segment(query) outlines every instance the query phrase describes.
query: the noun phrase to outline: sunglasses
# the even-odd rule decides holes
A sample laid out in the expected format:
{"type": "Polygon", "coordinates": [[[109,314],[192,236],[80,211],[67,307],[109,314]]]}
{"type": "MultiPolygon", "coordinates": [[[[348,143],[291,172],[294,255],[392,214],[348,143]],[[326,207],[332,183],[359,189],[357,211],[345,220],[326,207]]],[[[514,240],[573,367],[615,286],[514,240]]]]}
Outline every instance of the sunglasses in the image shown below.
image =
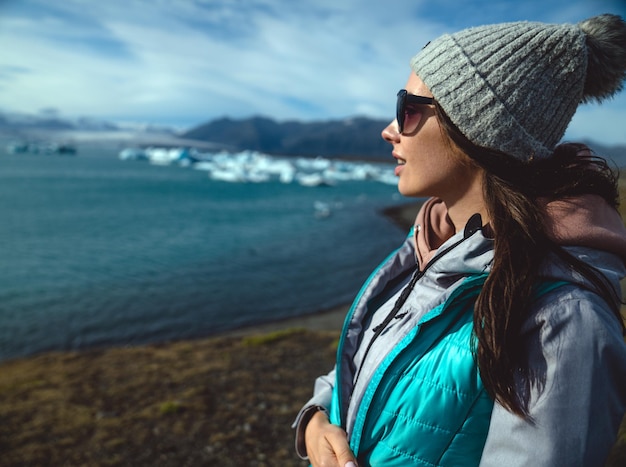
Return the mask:
{"type": "Polygon", "coordinates": [[[411,133],[417,129],[422,113],[419,109],[414,106],[419,105],[430,105],[434,103],[434,98],[414,95],[408,93],[405,89],[401,89],[398,93],[397,96],[396,119],[398,123],[398,130],[400,134],[411,133]]]}

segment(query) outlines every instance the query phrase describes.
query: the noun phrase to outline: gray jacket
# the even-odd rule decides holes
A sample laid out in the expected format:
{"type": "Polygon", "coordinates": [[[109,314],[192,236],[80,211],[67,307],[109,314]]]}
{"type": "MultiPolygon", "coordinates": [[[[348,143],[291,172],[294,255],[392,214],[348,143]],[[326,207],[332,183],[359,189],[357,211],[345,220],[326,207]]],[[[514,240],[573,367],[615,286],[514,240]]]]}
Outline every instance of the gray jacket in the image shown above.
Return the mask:
{"type": "MultiPolygon", "coordinates": [[[[615,439],[618,427],[626,408],[626,350],[619,322],[606,302],[590,289],[585,279],[555,258],[546,262],[542,277],[549,280],[563,280],[571,283],[542,296],[533,306],[522,328],[522,334],[529,365],[534,376],[532,381],[519,381],[520,388],[529,388],[529,410],[532,421],[524,420],[495,404],[481,462],[482,466],[553,466],[557,465],[578,466],[602,465],[615,439]]],[[[376,354],[392,349],[425,312],[445,299],[468,272],[488,271],[493,256],[492,241],[479,230],[435,260],[417,283],[402,311],[406,314],[381,335],[376,343],[376,354]]],[[[405,243],[372,275],[365,289],[361,291],[343,330],[351,344],[344,346],[351,354],[347,356],[355,361],[354,372],[340,376],[342,383],[351,387],[351,394],[347,426],[348,436],[353,422],[351,418],[367,385],[367,377],[373,373],[376,359],[369,358],[361,369],[357,350],[367,345],[371,328],[382,319],[378,311],[369,319],[367,303],[395,278],[416,264],[415,242],[410,234],[405,243]],[[352,387],[353,373],[360,370],[357,386],[352,387]]],[[[611,253],[587,247],[569,247],[569,252],[601,271],[620,295],[620,281],[626,274],[623,260],[611,253]]],[[[336,375],[334,370],[316,380],[313,396],[300,412],[296,420],[296,450],[302,456],[306,455],[303,442],[303,431],[311,411],[319,407],[329,407],[336,375]]],[[[462,232],[449,239],[439,248],[440,253],[463,238],[462,232]]],[[[389,300],[401,285],[389,291],[389,300]]]]}

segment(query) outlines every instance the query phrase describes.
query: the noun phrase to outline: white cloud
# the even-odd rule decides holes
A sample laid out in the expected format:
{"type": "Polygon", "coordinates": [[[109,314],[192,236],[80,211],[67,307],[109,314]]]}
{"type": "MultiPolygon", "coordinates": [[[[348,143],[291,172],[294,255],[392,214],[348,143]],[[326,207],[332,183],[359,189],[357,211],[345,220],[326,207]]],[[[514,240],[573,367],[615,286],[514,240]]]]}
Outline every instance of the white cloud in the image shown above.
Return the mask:
{"type": "MultiPolygon", "coordinates": [[[[316,0],[292,2],[285,0],[181,0],[177,1],[115,0],[106,1],[68,0],[51,5],[45,0],[5,0],[0,8],[0,102],[5,110],[36,112],[42,108],[58,108],[67,116],[86,115],[112,119],[195,124],[224,115],[239,117],[262,114],[280,119],[295,118],[307,120],[366,114],[373,117],[393,118],[395,94],[409,75],[408,61],[426,42],[442,33],[485,22],[524,19],[555,21],[571,21],[584,18],[611,4],[611,0],[571,2],[508,1],[492,2],[458,2],[450,0],[437,3],[411,0],[361,1],[316,0]]],[[[588,110],[580,111],[570,130],[584,135],[592,127],[581,124],[588,110]]],[[[610,108],[613,118],[625,119],[626,103],[622,100],[610,108]]],[[[594,122],[602,122],[599,109],[593,115],[594,122]]],[[[610,126],[598,124],[600,132],[610,126]]]]}

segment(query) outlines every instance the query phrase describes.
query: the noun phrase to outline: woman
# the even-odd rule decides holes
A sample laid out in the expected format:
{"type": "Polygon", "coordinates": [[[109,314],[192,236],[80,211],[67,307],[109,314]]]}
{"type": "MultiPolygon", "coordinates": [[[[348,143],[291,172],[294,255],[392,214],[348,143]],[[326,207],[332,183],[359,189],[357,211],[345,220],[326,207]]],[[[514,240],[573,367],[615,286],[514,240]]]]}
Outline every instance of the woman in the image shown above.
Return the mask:
{"type": "Polygon", "coordinates": [[[626,274],[626,231],[617,211],[616,178],[605,162],[580,144],[557,145],[580,102],[606,99],[621,90],[626,73],[626,24],[616,15],[601,15],[572,26],[522,22],[472,28],[431,41],[411,62],[412,74],[398,95],[396,119],[381,134],[393,147],[399,191],[405,196],[428,197],[406,242],[374,271],[357,296],[344,324],[334,371],[317,379],[313,398],[303,407],[296,421],[296,450],[315,466],[502,465],[603,465],[626,408],[626,349],[620,312],[620,281],[626,274]]]}

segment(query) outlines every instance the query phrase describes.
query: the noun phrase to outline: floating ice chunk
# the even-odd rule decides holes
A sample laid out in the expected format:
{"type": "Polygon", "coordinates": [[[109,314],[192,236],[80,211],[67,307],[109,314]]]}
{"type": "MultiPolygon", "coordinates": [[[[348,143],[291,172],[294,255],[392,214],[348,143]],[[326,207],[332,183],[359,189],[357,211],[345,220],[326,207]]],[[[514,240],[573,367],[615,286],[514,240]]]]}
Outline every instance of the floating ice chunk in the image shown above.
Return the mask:
{"type": "Polygon", "coordinates": [[[295,177],[296,180],[300,185],[309,187],[324,186],[332,186],[333,182],[324,178],[322,174],[316,173],[307,174],[301,173],[297,173],[295,177]]]}
{"type": "Polygon", "coordinates": [[[329,204],[329,203],[324,202],[318,200],[314,202],[314,216],[317,218],[325,218],[330,216],[331,214],[331,208],[329,204]]]}
{"type": "Polygon", "coordinates": [[[219,169],[214,169],[209,173],[209,177],[213,180],[234,183],[241,183],[247,181],[243,173],[238,171],[219,169]]]}
{"type": "Polygon", "coordinates": [[[144,150],[140,148],[125,148],[118,154],[118,158],[122,160],[147,160],[148,156],[144,150]]]}

